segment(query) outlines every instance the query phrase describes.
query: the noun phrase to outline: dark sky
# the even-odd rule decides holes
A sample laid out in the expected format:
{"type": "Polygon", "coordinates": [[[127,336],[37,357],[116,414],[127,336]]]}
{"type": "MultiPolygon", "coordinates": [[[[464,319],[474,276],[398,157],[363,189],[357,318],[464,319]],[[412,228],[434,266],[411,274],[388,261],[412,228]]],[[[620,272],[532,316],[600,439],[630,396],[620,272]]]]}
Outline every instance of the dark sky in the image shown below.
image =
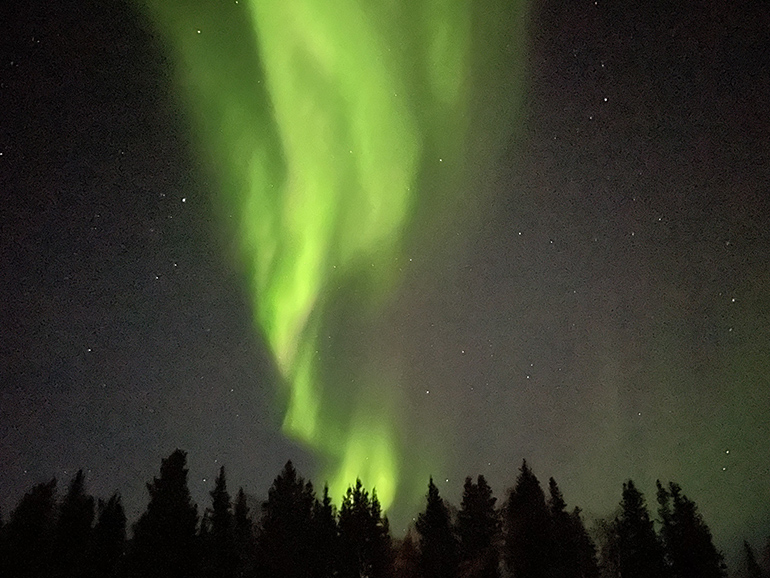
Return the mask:
{"type": "MultiPolygon", "coordinates": [[[[487,175],[465,197],[476,214],[458,240],[421,250],[376,327],[401,360],[411,435],[422,448],[439,438],[443,456],[442,492],[457,501],[464,476],[485,473],[501,498],[526,457],[541,480],[555,476],[569,503],[582,506],[589,517],[609,514],[619,501],[622,482],[631,476],[654,503],[654,479],[675,480],[697,502],[722,546],[769,532],[770,522],[770,47],[770,8],[766,2],[615,3],[547,0],[532,5],[522,108],[506,145],[489,152],[487,175]]],[[[175,92],[171,61],[158,34],[129,8],[117,2],[32,2],[3,2],[0,71],[0,493],[4,515],[32,484],[55,475],[65,484],[79,467],[87,470],[90,490],[104,497],[119,488],[133,516],[145,505],[144,484],[176,446],[189,451],[190,485],[201,507],[220,463],[227,466],[231,483],[260,496],[289,457],[309,476],[316,470],[315,457],[282,436],[274,365],[252,322],[251,302],[214,207],[217,185],[202,161],[175,92]]]]}

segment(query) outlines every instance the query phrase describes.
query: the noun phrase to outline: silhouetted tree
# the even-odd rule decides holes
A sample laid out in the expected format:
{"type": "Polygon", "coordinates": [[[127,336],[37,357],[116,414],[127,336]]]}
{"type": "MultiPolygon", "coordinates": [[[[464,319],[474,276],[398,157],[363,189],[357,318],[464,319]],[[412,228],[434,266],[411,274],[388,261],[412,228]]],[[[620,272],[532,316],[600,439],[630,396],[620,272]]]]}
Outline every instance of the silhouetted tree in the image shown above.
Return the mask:
{"type": "Polygon", "coordinates": [[[92,551],[91,557],[96,577],[104,578],[115,575],[119,563],[125,551],[126,545],[126,518],[119,493],[114,493],[107,502],[99,499],[98,510],[98,518],[93,530],[92,551]]]}
{"type": "Polygon", "coordinates": [[[457,538],[454,533],[450,513],[431,477],[429,483],[425,511],[419,515],[415,526],[419,536],[420,558],[420,567],[423,578],[452,578],[457,575],[459,555],[457,538]]]}
{"type": "Polygon", "coordinates": [[[354,487],[349,487],[342,501],[339,514],[340,557],[339,574],[344,578],[385,578],[390,576],[392,567],[392,550],[388,520],[382,516],[381,506],[374,490],[370,499],[359,478],[354,487]]]}
{"type": "Polygon", "coordinates": [[[313,507],[312,520],[311,550],[314,561],[312,574],[314,578],[327,578],[335,575],[339,553],[339,538],[334,506],[329,495],[329,488],[325,485],[322,500],[316,500],[313,507]]]}
{"type": "Polygon", "coordinates": [[[253,522],[250,517],[249,508],[246,501],[246,496],[241,486],[237,494],[233,509],[233,521],[234,543],[236,558],[236,576],[241,578],[253,575],[256,570],[256,550],[257,548],[253,522]]]}
{"type": "Polygon", "coordinates": [[[509,570],[518,578],[545,578],[549,576],[552,562],[553,541],[551,531],[550,517],[543,491],[538,480],[524,459],[514,488],[509,492],[509,496],[504,508],[504,559],[509,570]]]}
{"type": "Polygon", "coordinates": [[[201,536],[204,550],[203,575],[208,578],[232,578],[235,574],[235,567],[236,563],[234,542],[232,506],[226,483],[225,469],[222,465],[215,481],[215,487],[210,493],[212,501],[211,508],[207,510],[205,518],[206,524],[201,523],[201,536]],[[207,528],[204,536],[203,527],[207,528]]]}
{"type": "Polygon", "coordinates": [[[420,567],[420,553],[415,542],[410,529],[402,540],[396,545],[395,552],[393,572],[397,578],[421,578],[420,567]]]}
{"type": "Polygon", "coordinates": [[[51,563],[53,550],[53,541],[56,513],[55,493],[56,489],[56,478],[48,482],[36,485],[23,497],[11,515],[5,531],[5,541],[8,555],[5,561],[6,575],[16,578],[36,578],[50,575],[52,571],[51,563]]]}
{"type": "Polygon", "coordinates": [[[661,535],[668,564],[673,578],[725,578],[726,570],[721,553],[715,548],[710,530],[701,517],[694,502],[686,497],[678,484],[670,482],[668,490],[657,480],[657,500],[659,504],[659,514],[662,526],[661,535]]]}
{"type": "Polygon", "coordinates": [[[459,544],[461,575],[465,577],[492,578],[499,576],[499,554],[498,545],[501,529],[500,515],[495,506],[496,500],[483,475],[479,475],[475,484],[469,476],[465,480],[463,497],[460,510],[457,515],[456,527],[459,544]]]}
{"type": "Polygon", "coordinates": [[[551,575],[561,578],[597,578],[599,571],[596,556],[596,549],[582,522],[579,508],[575,508],[572,513],[568,513],[563,496],[555,480],[551,477],[549,481],[549,495],[548,506],[551,518],[552,535],[554,546],[550,567],[551,575]]]}
{"type": "Polygon", "coordinates": [[[310,578],[313,568],[310,547],[310,542],[313,504],[315,499],[312,484],[298,475],[290,460],[274,481],[268,493],[268,500],[263,506],[262,529],[259,540],[260,561],[263,565],[264,575],[268,578],[310,578]]]}
{"type": "Polygon", "coordinates": [[[614,578],[620,575],[619,548],[618,544],[617,525],[616,523],[619,512],[618,515],[608,519],[597,520],[594,531],[599,547],[599,560],[600,576],[603,578],[614,578]]]}
{"type": "Polygon", "coordinates": [[[663,549],[656,535],[642,494],[634,485],[632,480],[623,484],[623,489],[621,505],[621,512],[615,523],[617,538],[617,555],[619,576],[623,578],[660,578],[668,576],[663,549]]]}
{"type": "Polygon", "coordinates": [[[764,574],[760,565],[757,560],[753,549],[747,541],[743,541],[744,557],[744,562],[743,560],[745,574],[746,578],[763,578],[764,574]]]}
{"type": "Polygon", "coordinates": [[[192,502],[187,484],[186,453],[178,448],[167,458],[162,460],[160,477],[147,484],[150,499],[147,509],[134,526],[134,534],[131,552],[131,571],[135,576],[143,578],[187,578],[192,574],[198,563],[198,551],[196,547],[196,533],[198,521],[197,506],[192,502]]]}
{"type": "Polygon", "coordinates": [[[63,577],[81,576],[89,571],[86,567],[89,560],[91,534],[94,517],[94,498],[85,493],[85,477],[81,468],[71,482],[67,493],[61,503],[55,529],[53,558],[55,567],[55,575],[63,577]]]}

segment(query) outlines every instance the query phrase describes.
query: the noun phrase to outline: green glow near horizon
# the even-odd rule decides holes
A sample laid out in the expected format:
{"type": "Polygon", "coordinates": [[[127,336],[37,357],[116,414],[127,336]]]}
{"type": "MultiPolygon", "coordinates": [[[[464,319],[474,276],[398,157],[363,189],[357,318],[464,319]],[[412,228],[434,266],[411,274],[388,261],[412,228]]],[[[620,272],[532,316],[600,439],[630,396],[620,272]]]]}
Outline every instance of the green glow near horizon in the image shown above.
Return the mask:
{"type": "Polygon", "coordinates": [[[426,164],[446,161],[445,185],[461,172],[468,115],[472,13],[470,0],[427,0],[423,1],[307,0],[185,3],[166,0],[144,0],[154,21],[170,40],[187,100],[207,155],[219,174],[229,210],[236,222],[240,256],[248,273],[256,321],[275,358],[287,388],[283,432],[325,455],[332,494],[339,497],[357,477],[376,490],[384,508],[391,504],[400,481],[400,419],[398,388],[379,383],[376,406],[355,391],[342,412],[333,406],[320,382],[318,352],[322,319],[338,285],[362,278],[368,291],[350,309],[361,314],[378,307],[397,285],[406,237],[418,204],[421,172],[426,164]]]}

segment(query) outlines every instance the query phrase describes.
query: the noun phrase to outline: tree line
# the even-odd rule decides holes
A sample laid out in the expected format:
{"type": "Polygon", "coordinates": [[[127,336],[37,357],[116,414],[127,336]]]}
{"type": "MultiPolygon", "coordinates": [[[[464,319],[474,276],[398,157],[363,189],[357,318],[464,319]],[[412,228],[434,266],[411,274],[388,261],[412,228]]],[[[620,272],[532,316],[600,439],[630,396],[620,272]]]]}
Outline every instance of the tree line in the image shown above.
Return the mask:
{"type": "MultiPolygon", "coordinates": [[[[430,478],[424,508],[403,539],[394,540],[374,488],[369,492],[359,480],[349,488],[337,509],[326,486],[319,496],[289,461],[274,481],[258,512],[251,512],[242,487],[232,499],[227,487],[225,468],[221,468],[210,493],[211,503],[200,515],[189,494],[185,452],[177,450],[161,462],[160,474],[147,484],[149,502],[128,537],[126,516],[118,492],[105,501],[88,495],[82,470],[75,475],[61,500],[56,496],[56,479],[36,485],[24,495],[5,523],[0,517],[0,576],[14,578],[442,578],[721,578],[727,576],[724,562],[698,509],[676,483],[657,484],[657,525],[650,515],[644,497],[631,480],[624,483],[617,516],[598,524],[593,538],[587,531],[579,508],[569,509],[555,480],[551,478],[545,491],[525,460],[515,483],[500,506],[484,476],[466,479],[460,508],[450,507],[430,478]]],[[[770,578],[750,546],[746,543],[742,574],[749,578],[770,578]]]]}

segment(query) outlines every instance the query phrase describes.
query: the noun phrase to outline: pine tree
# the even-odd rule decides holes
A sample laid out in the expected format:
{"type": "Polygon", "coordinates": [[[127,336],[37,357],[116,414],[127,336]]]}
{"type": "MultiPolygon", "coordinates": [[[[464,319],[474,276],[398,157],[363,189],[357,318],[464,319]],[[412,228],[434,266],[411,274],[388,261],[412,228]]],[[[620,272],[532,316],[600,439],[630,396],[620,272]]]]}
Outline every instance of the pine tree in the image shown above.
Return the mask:
{"type": "Polygon", "coordinates": [[[19,578],[33,578],[50,575],[56,512],[55,494],[56,490],[56,478],[48,482],[36,485],[23,497],[11,515],[6,530],[6,546],[8,554],[5,564],[8,576],[19,578]]]}
{"type": "Polygon", "coordinates": [[[545,578],[549,576],[552,563],[553,540],[551,532],[550,516],[543,491],[537,478],[524,459],[514,488],[509,492],[509,496],[504,508],[504,556],[507,567],[517,578],[545,578]]]}
{"type": "Polygon", "coordinates": [[[68,491],[61,504],[55,530],[54,557],[55,573],[64,578],[79,576],[88,572],[86,567],[89,556],[89,547],[94,517],[94,499],[85,493],[85,477],[81,468],[71,481],[68,491]]]}
{"type": "Polygon", "coordinates": [[[620,516],[616,520],[615,524],[617,535],[617,550],[619,573],[624,578],[665,578],[668,574],[665,562],[663,549],[657,537],[642,494],[630,479],[623,487],[620,516]]]}
{"type": "Polygon", "coordinates": [[[243,488],[241,487],[238,492],[233,509],[234,544],[236,556],[236,576],[240,578],[253,575],[256,571],[256,550],[257,548],[253,522],[250,517],[249,509],[243,488]]]}
{"type": "Polygon", "coordinates": [[[667,491],[657,480],[657,498],[662,526],[661,533],[669,567],[674,578],[723,578],[727,575],[722,556],[714,546],[710,530],[698,512],[695,504],[683,494],[679,485],[671,482],[667,491]]]}
{"type": "Polygon", "coordinates": [[[420,565],[423,578],[452,578],[456,576],[458,571],[459,547],[453,528],[450,513],[431,477],[429,483],[425,511],[420,514],[415,526],[419,536],[420,558],[420,565]]]}
{"type": "Polygon", "coordinates": [[[548,507],[550,512],[552,529],[551,531],[554,542],[551,566],[551,575],[563,578],[596,578],[599,572],[596,557],[596,549],[582,522],[579,508],[575,508],[572,513],[568,513],[563,496],[554,478],[550,478],[548,507]]]}
{"type": "Polygon", "coordinates": [[[92,551],[91,556],[95,575],[101,577],[107,577],[115,575],[116,570],[126,548],[126,517],[119,493],[114,493],[107,502],[99,499],[98,510],[98,518],[93,530],[92,551]]]}
{"type": "Polygon", "coordinates": [[[186,453],[178,448],[167,458],[162,460],[160,477],[147,484],[150,499],[147,509],[134,526],[134,535],[131,553],[131,570],[134,576],[144,578],[186,578],[191,575],[198,562],[198,553],[196,532],[198,521],[197,506],[192,502],[187,484],[186,453]]]}
{"type": "Polygon", "coordinates": [[[339,514],[340,558],[339,575],[344,578],[385,578],[390,576],[392,567],[392,550],[388,519],[382,516],[381,507],[374,491],[370,499],[359,478],[354,487],[349,487],[342,501],[339,514]]]}
{"type": "Polygon", "coordinates": [[[744,555],[744,561],[746,576],[746,578],[763,578],[763,571],[757,560],[753,549],[747,541],[743,541],[744,555]]]}
{"type": "Polygon", "coordinates": [[[618,578],[620,575],[620,561],[619,542],[617,522],[619,515],[611,519],[597,520],[595,528],[595,534],[600,545],[599,552],[599,561],[600,575],[603,578],[618,578]]]}
{"type": "Polygon", "coordinates": [[[232,578],[235,574],[235,556],[233,539],[232,508],[230,497],[227,491],[225,469],[222,465],[215,481],[215,487],[210,493],[212,501],[212,507],[206,512],[207,530],[204,538],[203,533],[203,522],[201,534],[206,558],[203,567],[205,576],[211,578],[232,578]]]}
{"type": "Polygon", "coordinates": [[[475,484],[469,476],[465,481],[461,507],[458,513],[456,527],[459,544],[461,575],[482,578],[495,578],[499,576],[499,555],[498,544],[501,528],[500,516],[495,507],[496,500],[483,475],[479,475],[475,484]]]}
{"type": "Polygon", "coordinates": [[[260,561],[263,565],[266,578],[309,578],[312,574],[313,567],[310,555],[310,545],[312,518],[312,510],[315,499],[312,484],[299,476],[290,460],[274,481],[268,493],[268,500],[263,505],[262,530],[259,540],[260,561]]]}
{"type": "Polygon", "coordinates": [[[313,578],[329,578],[335,575],[339,552],[339,538],[334,506],[329,495],[328,485],[324,487],[323,498],[315,501],[312,516],[312,541],[311,548],[314,561],[313,578]]]}
{"type": "Polygon", "coordinates": [[[420,567],[420,554],[410,529],[402,540],[398,544],[396,548],[393,571],[395,576],[399,578],[421,578],[420,567]]]}

